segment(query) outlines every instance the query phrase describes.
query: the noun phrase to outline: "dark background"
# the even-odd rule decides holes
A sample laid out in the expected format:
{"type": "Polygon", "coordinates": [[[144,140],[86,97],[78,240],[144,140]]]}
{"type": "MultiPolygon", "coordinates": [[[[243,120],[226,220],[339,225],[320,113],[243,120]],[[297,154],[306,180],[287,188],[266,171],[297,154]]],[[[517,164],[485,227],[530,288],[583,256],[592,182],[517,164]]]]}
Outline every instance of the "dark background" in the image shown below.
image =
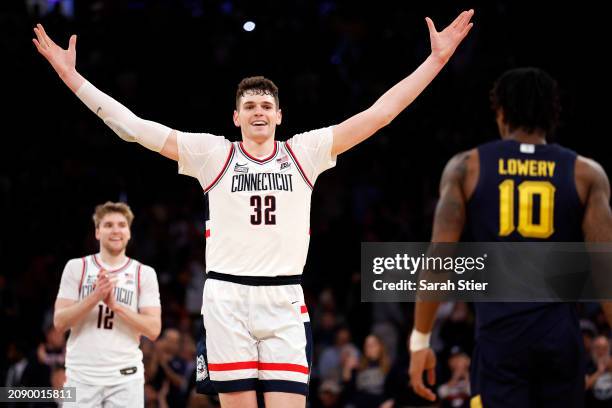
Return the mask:
{"type": "MultiPolygon", "coordinates": [[[[428,241],[439,178],[446,161],[456,153],[498,137],[487,95],[495,79],[506,69],[522,66],[540,66],[557,79],[562,90],[562,123],[554,140],[600,162],[609,174],[612,170],[608,130],[609,115],[606,26],[596,22],[601,11],[581,4],[490,0],[420,2],[383,0],[363,2],[325,0],[277,1],[108,1],[74,1],[73,15],[64,15],[54,1],[32,2],[11,0],[0,2],[0,78],[2,82],[0,158],[0,374],[8,366],[2,351],[11,340],[22,343],[24,348],[35,347],[49,321],[63,266],[68,259],[97,251],[91,218],[94,206],[107,200],[127,200],[136,215],[129,255],[156,268],[161,286],[164,327],[179,327],[185,315],[196,321],[198,316],[185,308],[186,286],[196,281],[189,268],[204,264],[203,195],[197,180],[177,175],[176,164],[140,146],[123,142],[70,92],[31,43],[33,25],[40,21],[54,41],[66,48],[70,33],[77,33],[77,69],[95,85],[141,116],[179,130],[209,132],[237,140],[240,134],[231,121],[236,85],[244,76],[263,75],[277,82],[284,118],[276,138],[283,140],[298,132],[335,124],[371,105],[383,92],[414,70],[429,54],[429,39],[424,17],[431,16],[440,31],[463,9],[475,8],[474,27],[444,70],[410,107],[371,139],[339,157],[337,166],[317,179],[312,201],[310,253],[303,277],[309,308],[316,312],[322,293],[332,293],[335,311],[351,329],[358,344],[369,331],[374,319],[371,305],[359,303],[359,254],[361,241],[428,241]],[[245,32],[241,26],[249,19],[257,23],[254,32],[245,32]]],[[[400,306],[407,319],[397,325],[402,334],[411,327],[409,304],[400,306]]]]}

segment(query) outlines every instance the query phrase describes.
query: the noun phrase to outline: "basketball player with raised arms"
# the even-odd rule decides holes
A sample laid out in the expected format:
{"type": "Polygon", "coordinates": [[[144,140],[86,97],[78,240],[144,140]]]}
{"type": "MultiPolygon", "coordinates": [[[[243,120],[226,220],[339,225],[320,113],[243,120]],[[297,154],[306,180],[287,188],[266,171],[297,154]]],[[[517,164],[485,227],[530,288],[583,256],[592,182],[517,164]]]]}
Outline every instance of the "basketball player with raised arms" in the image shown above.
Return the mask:
{"type": "Polygon", "coordinates": [[[144,405],[144,370],[139,342],[141,334],[154,341],[161,331],[161,316],[160,299],[156,274],[152,268],[126,256],[126,248],[131,236],[130,227],[134,217],[130,207],[123,203],[107,202],[96,207],[93,217],[96,237],[100,244],[99,253],[68,261],[63,272],[55,306],[54,325],[61,331],[71,329],[67,344],[66,365],[66,387],[76,387],[76,407],[116,406],[135,407],[144,405]]]}
{"type": "Polygon", "coordinates": [[[262,77],[246,78],[239,83],[233,120],[242,133],[242,141],[233,143],[224,137],[203,133],[186,133],[140,118],[87,81],[76,70],[76,36],[71,36],[67,51],[57,46],[39,24],[34,30],[37,37],[33,41],[37,49],[49,62],[67,86],[122,139],[138,143],[177,162],[179,173],[197,178],[209,199],[209,219],[207,223],[206,265],[208,276],[204,289],[202,311],[207,340],[208,372],[224,408],[235,407],[248,408],[257,406],[256,390],[262,390],[267,407],[305,407],[310,371],[310,350],[308,317],[300,282],[309,242],[309,219],[312,188],[319,174],[335,165],[337,156],[363,141],[388,124],[416,98],[439,73],[472,27],[473,10],[463,12],[443,31],[437,31],[432,20],[427,17],[432,52],[415,71],[386,92],[372,106],[339,124],[295,135],[284,142],[275,141],[275,130],[282,120],[277,87],[269,80],[262,77]]]}

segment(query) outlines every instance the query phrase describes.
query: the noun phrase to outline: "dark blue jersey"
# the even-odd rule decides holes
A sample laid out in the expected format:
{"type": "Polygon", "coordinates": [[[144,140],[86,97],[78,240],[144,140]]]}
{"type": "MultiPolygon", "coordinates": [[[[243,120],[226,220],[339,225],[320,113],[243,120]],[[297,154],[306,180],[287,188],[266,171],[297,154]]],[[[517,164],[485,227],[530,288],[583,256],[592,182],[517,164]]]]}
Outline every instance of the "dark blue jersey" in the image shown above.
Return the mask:
{"type": "MultiPolygon", "coordinates": [[[[539,145],[523,144],[516,141],[500,140],[478,146],[480,168],[478,181],[474,192],[467,205],[467,219],[463,240],[476,242],[517,241],[551,241],[574,242],[583,241],[582,228],[583,208],[576,190],[574,170],[577,153],[556,144],[539,145]]],[[[575,316],[573,305],[562,303],[476,303],[477,323],[477,335],[485,335],[489,329],[495,336],[517,336],[530,328],[546,330],[546,326],[570,315],[575,316]]]]}

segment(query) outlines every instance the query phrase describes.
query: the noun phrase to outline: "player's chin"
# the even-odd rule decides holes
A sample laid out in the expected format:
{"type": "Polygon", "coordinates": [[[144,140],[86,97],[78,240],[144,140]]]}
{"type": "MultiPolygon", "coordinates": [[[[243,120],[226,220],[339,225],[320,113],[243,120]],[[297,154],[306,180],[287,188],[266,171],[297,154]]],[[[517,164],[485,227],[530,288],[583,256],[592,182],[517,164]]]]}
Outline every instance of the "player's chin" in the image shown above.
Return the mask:
{"type": "Polygon", "coordinates": [[[127,242],[125,241],[110,241],[106,243],[106,248],[109,252],[114,253],[119,253],[123,251],[127,246],[127,242]]]}
{"type": "Polygon", "coordinates": [[[273,137],[273,132],[270,128],[266,127],[262,127],[260,128],[256,128],[252,129],[251,136],[252,139],[259,140],[265,140],[270,138],[273,137]]]}

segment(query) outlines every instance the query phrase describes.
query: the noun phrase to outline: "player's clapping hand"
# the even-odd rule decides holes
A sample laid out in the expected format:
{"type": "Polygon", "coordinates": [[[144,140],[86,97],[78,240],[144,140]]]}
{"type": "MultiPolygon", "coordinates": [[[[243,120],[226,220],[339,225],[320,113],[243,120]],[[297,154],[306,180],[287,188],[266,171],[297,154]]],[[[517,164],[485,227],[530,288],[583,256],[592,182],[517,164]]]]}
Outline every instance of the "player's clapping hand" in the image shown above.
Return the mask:
{"type": "Polygon", "coordinates": [[[429,17],[425,17],[428,26],[430,37],[432,55],[438,58],[445,63],[448,61],[458,46],[472,28],[473,24],[470,20],[474,14],[474,10],[463,11],[453,22],[440,32],[437,31],[433,22],[429,17]]]}
{"type": "Polygon", "coordinates": [[[118,304],[116,300],[115,293],[115,287],[117,280],[117,278],[109,274],[110,275],[107,275],[109,281],[111,285],[111,288],[103,300],[106,305],[112,310],[115,311],[116,308],[118,304]]]}
{"type": "Polygon", "coordinates": [[[114,288],[114,284],[111,280],[106,270],[101,270],[98,275],[95,285],[93,295],[99,300],[103,300],[107,298],[108,294],[112,292],[114,288]]]}
{"type": "Polygon", "coordinates": [[[69,40],[68,49],[64,49],[57,45],[47,34],[41,24],[37,24],[34,30],[36,38],[32,40],[38,51],[42,55],[46,58],[60,77],[63,77],[70,72],[75,70],[76,62],[76,35],[72,35],[69,40]]]}

